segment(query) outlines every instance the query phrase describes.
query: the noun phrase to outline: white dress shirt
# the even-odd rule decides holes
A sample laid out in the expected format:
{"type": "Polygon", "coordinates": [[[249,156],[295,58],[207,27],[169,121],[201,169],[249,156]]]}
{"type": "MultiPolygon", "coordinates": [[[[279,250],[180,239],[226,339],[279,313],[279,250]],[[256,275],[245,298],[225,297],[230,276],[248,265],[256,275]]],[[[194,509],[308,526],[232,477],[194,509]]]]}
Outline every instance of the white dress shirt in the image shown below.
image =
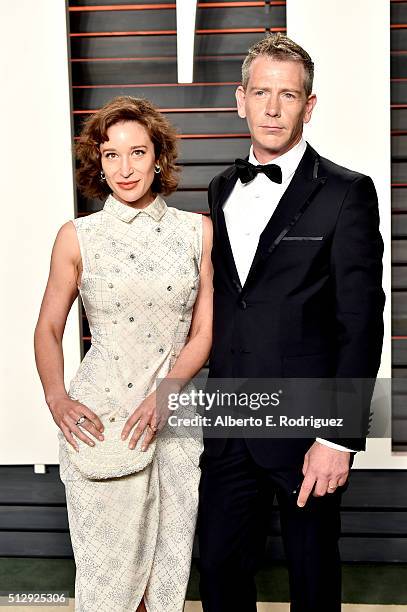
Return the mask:
{"type": "MultiPolygon", "coordinates": [[[[229,197],[223,206],[223,210],[230,243],[241,285],[243,286],[247,278],[258,244],[260,235],[264,229],[289,185],[296,170],[305,152],[307,146],[303,137],[298,144],[282,155],[274,159],[271,163],[280,165],[282,173],[282,184],[271,181],[264,173],[259,173],[251,182],[244,184],[238,179],[229,197]]],[[[351,449],[317,437],[316,441],[329,447],[344,451],[351,451],[351,449]]],[[[248,161],[254,165],[259,165],[251,146],[248,161]]]]}

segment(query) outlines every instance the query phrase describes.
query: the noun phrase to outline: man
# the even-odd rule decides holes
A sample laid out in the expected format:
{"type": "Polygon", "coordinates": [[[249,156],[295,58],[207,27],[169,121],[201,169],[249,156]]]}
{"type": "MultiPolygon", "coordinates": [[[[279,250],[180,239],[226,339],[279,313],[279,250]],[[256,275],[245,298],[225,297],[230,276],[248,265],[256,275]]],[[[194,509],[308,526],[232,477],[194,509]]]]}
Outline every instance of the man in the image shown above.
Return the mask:
{"type": "MultiPolygon", "coordinates": [[[[209,201],[214,227],[214,335],[209,374],[211,378],[333,377],[375,378],[379,367],[383,332],[382,249],[376,191],[370,178],[325,160],[302,139],[303,124],[310,121],[317,97],[312,93],[313,63],[307,52],[287,37],[277,34],[255,44],[249,51],[242,68],[242,84],[236,92],[239,117],[247,119],[252,143],[248,160],[240,160],[213,179],[209,188],[209,201]]],[[[341,576],[338,548],[341,494],[348,476],[353,451],[364,449],[364,439],[207,439],[202,460],[199,529],[202,599],[204,612],[251,612],[256,610],[255,574],[268,532],[272,499],[277,496],[290,581],[292,612],[340,612],[341,576]]]]}

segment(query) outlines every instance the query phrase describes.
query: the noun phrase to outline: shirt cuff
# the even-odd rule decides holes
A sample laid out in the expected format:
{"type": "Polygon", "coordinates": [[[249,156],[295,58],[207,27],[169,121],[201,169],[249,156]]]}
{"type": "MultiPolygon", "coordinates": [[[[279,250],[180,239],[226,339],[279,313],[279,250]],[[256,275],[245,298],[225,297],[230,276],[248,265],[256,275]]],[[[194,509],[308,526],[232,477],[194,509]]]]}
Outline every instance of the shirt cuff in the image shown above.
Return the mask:
{"type": "Polygon", "coordinates": [[[357,452],[354,450],[337,444],[327,440],[319,438],[316,438],[316,441],[331,448],[345,452],[357,452]]]}

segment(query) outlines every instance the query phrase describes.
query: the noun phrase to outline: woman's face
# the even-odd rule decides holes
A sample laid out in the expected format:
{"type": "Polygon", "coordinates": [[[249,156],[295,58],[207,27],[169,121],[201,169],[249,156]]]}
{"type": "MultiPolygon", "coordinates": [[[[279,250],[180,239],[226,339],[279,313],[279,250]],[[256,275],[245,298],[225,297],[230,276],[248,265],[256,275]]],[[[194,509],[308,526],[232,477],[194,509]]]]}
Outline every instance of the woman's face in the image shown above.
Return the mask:
{"type": "Polygon", "coordinates": [[[151,188],[154,177],[155,151],[154,146],[146,129],[139,123],[135,121],[126,121],[112,125],[107,131],[108,140],[100,145],[102,169],[106,177],[106,181],[116,198],[123,203],[140,207],[146,207],[153,199],[151,188]]]}

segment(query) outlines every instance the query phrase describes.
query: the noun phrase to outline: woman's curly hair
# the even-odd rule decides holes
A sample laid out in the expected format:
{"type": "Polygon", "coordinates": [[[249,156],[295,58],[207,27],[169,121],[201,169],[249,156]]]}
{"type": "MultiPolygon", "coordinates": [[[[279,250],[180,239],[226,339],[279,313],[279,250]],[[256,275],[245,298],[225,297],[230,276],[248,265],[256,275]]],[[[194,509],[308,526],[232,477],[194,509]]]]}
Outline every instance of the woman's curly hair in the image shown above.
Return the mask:
{"type": "Polygon", "coordinates": [[[152,103],[145,99],[126,96],[120,96],[115,98],[85,120],[75,150],[78,164],[76,174],[77,185],[79,189],[86,197],[103,199],[112,192],[107,183],[100,178],[101,162],[100,144],[108,140],[107,131],[112,125],[126,121],[135,121],[144,126],[147,131],[154,146],[155,156],[161,168],[161,172],[155,175],[151,188],[154,195],[159,194],[168,195],[176,190],[178,183],[178,178],[177,174],[180,170],[175,163],[177,156],[177,139],[175,129],[166,118],[152,103]]]}

